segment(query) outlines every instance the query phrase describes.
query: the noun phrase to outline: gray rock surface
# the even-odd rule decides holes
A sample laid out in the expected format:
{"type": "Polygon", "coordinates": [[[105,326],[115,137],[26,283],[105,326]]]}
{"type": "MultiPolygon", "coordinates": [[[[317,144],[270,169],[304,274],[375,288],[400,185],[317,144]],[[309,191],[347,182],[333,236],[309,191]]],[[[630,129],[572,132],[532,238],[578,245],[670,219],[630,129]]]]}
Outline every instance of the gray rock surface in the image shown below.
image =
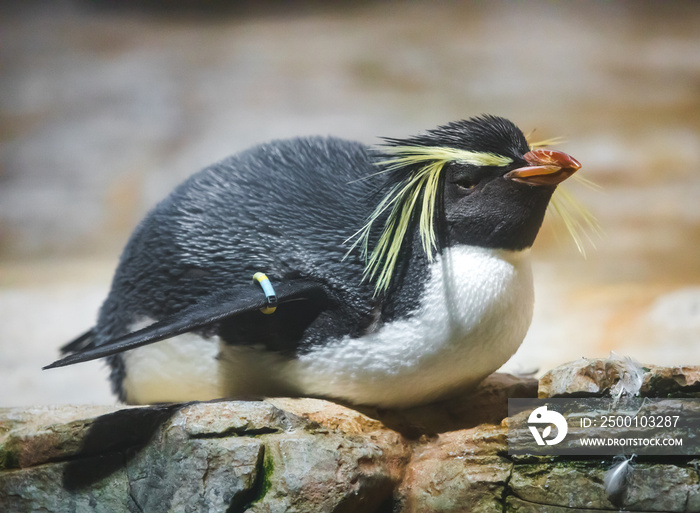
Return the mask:
{"type": "MultiPolygon", "coordinates": [[[[593,456],[587,458],[508,456],[506,405],[508,397],[536,397],[536,380],[495,374],[474,391],[465,392],[443,402],[402,411],[350,408],[325,400],[277,398],[258,401],[225,401],[137,407],[75,406],[0,409],[0,510],[4,512],[46,511],[165,512],[173,511],[250,512],[534,512],[620,511],[669,512],[700,511],[700,484],[696,460],[680,457],[648,457],[635,463],[634,471],[619,497],[610,498],[602,480],[613,459],[593,456]]],[[[590,372],[612,367],[608,359],[578,361],[550,372],[540,385],[540,396],[545,390],[578,394],[565,380],[585,384],[579,395],[616,387],[611,372],[590,372]]],[[[674,395],[691,394],[699,368],[654,368],[644,380],[647,395],[660,395],[670,389],[669,380],[676,384],[674,395]]]]}

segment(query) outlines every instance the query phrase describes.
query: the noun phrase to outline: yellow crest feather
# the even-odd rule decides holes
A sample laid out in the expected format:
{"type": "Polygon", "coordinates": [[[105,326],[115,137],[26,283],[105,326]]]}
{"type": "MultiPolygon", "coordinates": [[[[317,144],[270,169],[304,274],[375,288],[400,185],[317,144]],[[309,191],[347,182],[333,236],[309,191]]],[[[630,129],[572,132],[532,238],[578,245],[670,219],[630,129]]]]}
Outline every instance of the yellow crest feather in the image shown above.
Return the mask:
{"type": "MultiPolygon", "coordinates": [[[[599,238],[602,233],[602,229],[595,216],[561,183],[557,188],[548,206],[547,213],[557,221],[562,223],[574,242],[579,252],[586,258],[586,240],[595,249],[595,238],[599,238]]],[[[530,150],[561,144],[567,140],[563,137],[557,137],[536,141],[530,141],[531,132],[527,137],[530,150]]],[[[591,189],[600,190],[600,186],[579,174],[573,174],[572,179],[591,189]]]]}
{"type": "MultiPolygon", "coordinates": [[[[599,238],[602,234],[602,228],[593,214],[568,190],[560,185],[552,197],[547,212],[558,221],[562,223],[573,240],[579,252],[586,258],[586,240],[595,249],[595,238],[599,238]]],[[[587,179],[573,175],[574,179],[591,188],[599,189],[598,185],[587,179]]]]}

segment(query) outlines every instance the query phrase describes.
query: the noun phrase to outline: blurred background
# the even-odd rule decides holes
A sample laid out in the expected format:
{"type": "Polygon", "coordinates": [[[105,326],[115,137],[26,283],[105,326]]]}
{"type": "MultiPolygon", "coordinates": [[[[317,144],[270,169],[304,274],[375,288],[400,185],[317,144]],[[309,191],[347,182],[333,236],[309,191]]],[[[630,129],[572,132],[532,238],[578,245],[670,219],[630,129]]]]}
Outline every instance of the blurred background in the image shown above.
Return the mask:
{"type": "Polygon", "coordinates": [[[596,215],[605,233],[581,256],[566,233],[548,221],[533,250],[537,302],[534,322],[525,343],[505,368],[512,371],[542,371],[580,357],[605,357],[612,350],[647,364],[682,365],[700,362],[700,2],[568,2],[212,1],[29,0],[0,2],[0,406],[58,403],[114,403],[101,361],[42,373],[39,368],[57,358],[57,348],[92,325],[125,241],[142,216],[184,178],[206,165],[261,141],[298,135],[329,134],[376,144],[378,136],[405,137],[450,121],[488,112],[508,117],[536,139],[563,135],[567,141],[558,147],[583,163],[582,175],[602,186],[601,192],[572,184],[569,189],[596,215]]]}

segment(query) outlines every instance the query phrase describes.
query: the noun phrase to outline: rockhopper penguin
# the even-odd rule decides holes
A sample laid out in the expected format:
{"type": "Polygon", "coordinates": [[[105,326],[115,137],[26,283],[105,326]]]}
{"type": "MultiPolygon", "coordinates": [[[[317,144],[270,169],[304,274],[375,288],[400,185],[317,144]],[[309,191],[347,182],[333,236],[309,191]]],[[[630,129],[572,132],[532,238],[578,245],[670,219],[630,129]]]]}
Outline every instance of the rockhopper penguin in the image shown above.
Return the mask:
{"type": "Polygon", "coordinates": [[[336,138],[311,137],[270,142],[234,155],[193,175],[150,212],[133,233],[123,253],[108,296],[101,309],[96,326],[62,349],[68,356],[47,367],[56,367],[108,356],[114,393],[129,404],[277,395],[322,396],[357,404],[402,407],[428,402],[466,385],[475,384],[504,364],[521,344],[531,322],[534,298],[529,253],[557,185],[578,170],[581,164],[563,152],[530,147],[522,132],[508,120],[490,115],[452,123],[408,139],[387,139],[379,150],[336,138]]]}

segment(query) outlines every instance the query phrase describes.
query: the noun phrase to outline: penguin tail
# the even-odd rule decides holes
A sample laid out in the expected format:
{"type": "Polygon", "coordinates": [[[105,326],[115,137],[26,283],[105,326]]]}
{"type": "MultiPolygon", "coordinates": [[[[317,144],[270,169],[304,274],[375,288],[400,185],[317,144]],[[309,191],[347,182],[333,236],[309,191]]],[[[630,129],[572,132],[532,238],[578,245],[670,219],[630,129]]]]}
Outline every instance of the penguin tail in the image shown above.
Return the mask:
{"type": "Polygon", "coordinates": [[[82,351],[94,347],[95,343],[95,331],[93,327],[91,329],[82,334],[70,342],[60,348],[61,355],[65,355],[82,351]]]}

